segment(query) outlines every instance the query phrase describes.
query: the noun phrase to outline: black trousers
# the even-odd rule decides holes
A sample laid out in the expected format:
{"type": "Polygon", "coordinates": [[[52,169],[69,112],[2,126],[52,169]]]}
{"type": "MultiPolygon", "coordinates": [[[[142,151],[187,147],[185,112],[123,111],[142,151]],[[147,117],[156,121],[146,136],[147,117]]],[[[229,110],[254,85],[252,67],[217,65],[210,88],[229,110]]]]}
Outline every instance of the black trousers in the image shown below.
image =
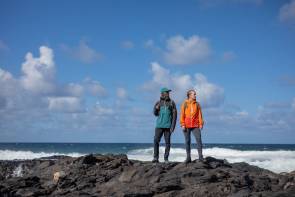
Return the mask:
{"type": "Polygon", "coordinates": [[[154,143],[154,159],[159,159],[159,144],[161,139],[164,133],[165,143],[165,151],[164,158],[165,160],[168,159],[171,145],[170,142],[171,135],[170,130],[170,128],[155,128],[154,143]]]}
{"type": "Polygon", "coordinates": [[[191,157],[191,133],[193,133],[195,137],[197,145],[198,152],[199,158],[199,159],[203,159],[202,148],[201,131],[199,128],[187,128],[183,131],[185,138],[185,143],[186,147],[187,159],[190,159],[191,157]]]}

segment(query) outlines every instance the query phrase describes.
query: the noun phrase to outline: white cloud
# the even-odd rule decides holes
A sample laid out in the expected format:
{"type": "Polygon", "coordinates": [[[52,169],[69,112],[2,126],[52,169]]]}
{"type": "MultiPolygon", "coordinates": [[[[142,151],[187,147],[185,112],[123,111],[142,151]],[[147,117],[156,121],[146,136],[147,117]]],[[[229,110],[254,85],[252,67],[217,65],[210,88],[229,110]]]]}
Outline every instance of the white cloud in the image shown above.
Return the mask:
{"type": "Polygon", "coordinates": [[[0,94],[0,98],[1,104],[0,109],[6,107],[9,103],[10,98],[14,98],[17,93],[19,88],[18,89],[19,84],[18,83],[13,77],[11,73],[0,68],[0,85],[1,89],[0,94]]]}
{"type": "Polygon", "coordinates": [[[89,78],[86,78],[83,83],[84,83],[85,88],[89,94],[90,93],[93,96],[106,96],[107,94],[106,90],[100,83],[100,82],[93,80],[89,78]]]}
{"type": "Polygon", "coordinates": [[[48,100],[49,104],[48,105],[48,109],[53,111],[62,112],[76,113],[83,112],[83,107],[80,99],[76,97],[49,97],[48,100]]]}
{"type": "Polygon", "coordinates": [[[169,84],[170,80],[169,77],[170,79],[170,73],[168,69],[166,69],[156,62],[155,62],[151,63],[151,64],[153,75],[153,81],[158,84],[167,86],[169,84]]]}
{"type": "Polygon", "coordinates": [[[186,98],[186,94],[187,90],[192,88],[196,89],[197,93],[197,100],[199,100],[203,106],[208,107],[213,107],[218,106],[223,103],[224,97],[224,92],[223,88],[219,87],[219,86],[208,81],[206,77],[200,73],[196,73],[193,77],[187,74],[180,74],[172,73],[167,69],[163,67],[157,62],[152,62],[151,67],[153,76],[152,80],[149,81],[143,84],[142,89],[152,94],[154,100],[159,95],[159,91],[161,87],[166,86],[172,90],[171,94],[173,98],[177,103],[182,102],[186,98]]]}
{"type": "Polygon", "coordinates": [[[61,45],[61,48],[67,53],[71,56],[81,61],[82,62],[87,64],[96,62],[97,61],[102,59],[103,55],[99,52],[89,46],[85,41],[81,40],[79,44],[79,46],[74,47],[70,47],[64,44],[61,45]]]}
{"type": "Polygon", "coordinates": [[[113,108],[101,105],[100,102],[96,102],[96,104],[93,109],[93,112],[97,115],[101,116],[102,115],[113,115],[115,112],[113,108]]]}
{"type": "Polygon", "coordinates": [[[224,89],[215,84],[208,82],[207,78],[202,74],[197,73],[196,75],[195,73],[195,82],[194,89],[198,90],[197,91],[197,95],[199,95],[200,102],[204,104],[203,105],[210,107],[214,107],[218,106],[223,103],[224,99],[224,89]]]}
{"type": "Polygon", "coordinates": [[[10,72],[4,70],[0,68],[0,82],[3,83],[7,81],[14,79],[13,78],[11,74],[12,73],[8,73],[10,72]]]}
{"type": "Polygon", "coordinates": [[[280,9],[279,13],[279,17],[280,21],[285,22],[295,22],[295,0],[291,0],[290,2],[283,5],[280,9]]]}
{"type": "Polygon", "coordinates": [[[165,59],[167,63],[172,64],[178,65],[197,64],[205,62],[209,57],[211,53],[211,50],[207,39],[199,36],[198,35],[194,35],[188,38],[187,39],[180,35],[176,36],[174,36],[170,38],[166,41],[166,49],[164,52],[164,59],[165,59]]]}
{"type": "Polygon", "coordinates": [[[34,58],[31,52],[27,53],[26,58],[25,56],[26,61],[22,64],[22,71],[24,75],[23,75],[21,79],[21,83],[25,89],[37,93],[49,93],[54,91],[55,87],[54,83],[55,65],[53,59],[53,50],[45,46],[41,46],[39,50],[40,52],[40,57],[38,58],[34,58]]]}
{"type": "Polygon", "coordinates": [[[34,57],[30,52],[26,54],[25,62],[21,65],[22,75],[18,78],[14,78],[12,74],[0,68],[0,85],[1,89],[0,93],[1,109],[6,108],[4,109],[12,111],[15,110],[31,110],[39,108],[41,110],[51,109],[51,111],[57,111],[57,109],[63,107],[66,109],[59,111],[69,112],[80,111],[83,109],[78,107],[78,105],[84,96],[88,95],[97,97],[98,96],[106,96],[106,90],[98,81],[87,78],[81,82],[64,84],[58,84],[55,79],[55,67],[53,50],[45,46],[40,46],[40,57],[34,57]]]}
{"type": "Polygon", "coordinates": [[[121,47],[125,49],[130,49],[134,48],[134,43],[131,41],[128,40],[121,42],[121,47]]]}
{"type": "Polygon", "coordinates": [[[84,86],[80,85],[82,84],[74,83],[71,83],[67,84],[65,88],[65,92],[69,94],[70,95],[77,96],[79,97],[83,95],[84,91],[84,86]]]}
{"type": "Polygon", "coordinates": [[[278,131],[291,130],[295,127],[295,114],[294,110],[292,110],[294,103],[294,98],[293,100],[288,102],[288,103],[277,102],[268,103],[262,106],[259,106],[257,112],[255,122],[256,128],[267,130],[268,129],[273,131],[276,130],[278,131]]]}

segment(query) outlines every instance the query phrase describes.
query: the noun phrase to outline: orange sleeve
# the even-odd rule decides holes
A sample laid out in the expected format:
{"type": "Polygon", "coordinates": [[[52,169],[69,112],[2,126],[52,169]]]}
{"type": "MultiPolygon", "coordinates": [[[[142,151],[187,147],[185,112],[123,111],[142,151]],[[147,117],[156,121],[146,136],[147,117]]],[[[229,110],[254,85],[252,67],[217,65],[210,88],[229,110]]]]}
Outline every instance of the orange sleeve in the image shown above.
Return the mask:
{"type": "Polygon", "coordinates": [[[199,120],[200,128],[202,128],[204,123],[203,119],[202,114],[201,106],[199,104],[199,110],[198,114],[199,112],[198,116],[199,120]]]}
{"type": "Polygon", "coordinates": [[[185,126],[185,113],[184,104],[183,102],[181,106],[180,117],[180,124],[181,126],[185,126]]]}

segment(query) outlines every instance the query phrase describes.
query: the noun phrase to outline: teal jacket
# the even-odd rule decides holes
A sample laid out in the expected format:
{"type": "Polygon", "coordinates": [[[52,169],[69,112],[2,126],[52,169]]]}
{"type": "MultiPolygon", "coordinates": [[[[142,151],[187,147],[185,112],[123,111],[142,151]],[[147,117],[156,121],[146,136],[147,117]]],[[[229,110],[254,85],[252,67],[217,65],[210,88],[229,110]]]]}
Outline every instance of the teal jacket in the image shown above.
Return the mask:
{"type": "Polygon", "coordinates": [[[170,128],[170,131],[173,132],[175,128],[177,117],[177,111],[176,106],[174,101],[170,99],[171,98],[164,100],[166,99],[161,98],[159,101],[158,100],[154,106],[154,115],[157,116],[156,124],[156,128],[170,128]]]}

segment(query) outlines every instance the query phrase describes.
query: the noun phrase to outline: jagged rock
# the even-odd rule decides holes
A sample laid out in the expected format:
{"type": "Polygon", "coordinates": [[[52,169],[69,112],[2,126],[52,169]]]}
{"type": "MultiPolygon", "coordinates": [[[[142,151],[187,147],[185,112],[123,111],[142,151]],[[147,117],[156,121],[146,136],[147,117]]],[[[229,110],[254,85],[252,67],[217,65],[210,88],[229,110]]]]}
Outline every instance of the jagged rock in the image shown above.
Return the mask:
{"type": "Polygon", "coordinates": [[[196,161],[187,164],[178,162],[162,163],[154,164],[150,162],[145,162],[133,160],[128,160],[127,155],[109,155],[91,154],[83,157],[73,158],[64,156],[20,161],[0,161],[0,197],[9,196],[121,196],[203,196],[210,196],[214,197],[225,196],[230,196],[234,197],[243,196],[295,196],[295,183],[294,172],[277,174],[261,168],[244,163],[237,163],[231,164],[226,161],[210,157],[205,158],[204,162],[196,161]],[[18,177],[13,175],[18,167],[21,172],[18,177]]]}

